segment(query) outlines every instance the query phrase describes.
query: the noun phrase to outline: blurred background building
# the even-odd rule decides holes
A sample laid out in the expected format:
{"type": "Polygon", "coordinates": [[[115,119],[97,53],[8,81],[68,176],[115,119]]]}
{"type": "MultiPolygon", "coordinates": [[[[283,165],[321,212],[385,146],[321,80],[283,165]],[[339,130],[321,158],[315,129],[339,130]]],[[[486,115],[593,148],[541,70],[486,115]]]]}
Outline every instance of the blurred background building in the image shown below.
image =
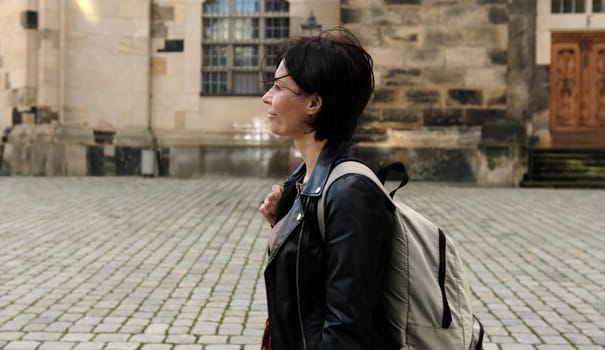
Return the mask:
{"type": "Polygon", "coordinates": [[[396,160],[404,161],[413,180],[463,181],[483,185],[532,185],[597,184],[605,181],[605,0],[139,0],[1,0],[0,5],[0,173],[7,175],[142,175],[197,177],[209,172],[256,176],[284,176],[297,160],[288,141],[269,134],[265,122],[266,108],[261,101],[265,77],[273,75],[276,46],[285,38],[341,26],[354,32],[375,59],[376,91],[363,116],[355,141],[360,147],[360,153],[374,168],[396,160]]]}

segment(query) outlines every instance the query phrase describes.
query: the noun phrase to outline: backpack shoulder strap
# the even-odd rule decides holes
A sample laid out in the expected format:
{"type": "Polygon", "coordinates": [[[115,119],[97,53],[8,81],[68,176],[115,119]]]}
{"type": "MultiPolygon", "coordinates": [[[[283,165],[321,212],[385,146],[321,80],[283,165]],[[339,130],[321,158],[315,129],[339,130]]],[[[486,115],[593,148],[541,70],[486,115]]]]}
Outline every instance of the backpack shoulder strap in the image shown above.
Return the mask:
{"type": "Polygon", "coordinates": [[[320,198],[319,199],[317,207],[318,223],[321,235],[325,240],[325,213],[324,215],[326,197],[330,186],[334,181],[343,176],[350,173],[363,175],[373,181],[385,194],[392,202],[391,196],[373,171],[368,167],[362,163],[355,161],[345,161],[336,165],[329,175],[320,198]]]}

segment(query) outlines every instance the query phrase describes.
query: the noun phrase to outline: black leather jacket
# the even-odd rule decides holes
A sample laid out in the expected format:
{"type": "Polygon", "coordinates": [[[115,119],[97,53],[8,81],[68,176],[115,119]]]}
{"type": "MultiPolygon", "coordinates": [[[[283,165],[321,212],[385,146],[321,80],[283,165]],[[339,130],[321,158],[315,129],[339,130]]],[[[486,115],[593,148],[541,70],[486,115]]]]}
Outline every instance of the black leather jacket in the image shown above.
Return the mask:
{"type": "Polygon", "coordinates": [[[270,326],[271,345],[274,350],[317,349],[396,349],[385,330],[383,312],[378,296],[381,292],[387,254],[394,227],[393,209],[382,191],[370,180],[360,175],[346,175],[335,181],[327,193],[325,209],[326,236],[324,241],[318,227],[316,209],[330,170],[340,161],[354,159],[348,145],[335,145],[327,144],[322,151],[309,179],[298,195],[296,184],[305,174],[304,163],[291,174],[285,183],[276,214],[278,220],[284,216],[283,231],[273,245],[264,274],[265,278],[270,326]],[[294,206],[301,206],[302,215],[287,213],[294,206]]]}

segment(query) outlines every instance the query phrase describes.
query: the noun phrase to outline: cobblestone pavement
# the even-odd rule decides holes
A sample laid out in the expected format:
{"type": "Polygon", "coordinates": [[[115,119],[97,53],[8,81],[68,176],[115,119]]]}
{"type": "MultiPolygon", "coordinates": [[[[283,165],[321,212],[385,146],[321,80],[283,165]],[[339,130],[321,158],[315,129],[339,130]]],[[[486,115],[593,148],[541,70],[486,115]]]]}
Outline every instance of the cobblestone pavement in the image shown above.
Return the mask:
{"type": "MultiPolygon", "coordinates": [[[[49,350],[169,350],[258,349],[266,312],[262,272],[265,261],[266,226],[255,210],[274,180],[210,177],[193,180],[126,178],[36,178],[0,177],[0,349],[49,350]]],[[[400,192],[410,204],[449,232],[461,248],[474,297],[475,310],[485,325],[488,336],[486,349],[508,349],[515,350],[604,349],[605,341],[605,190],[588,190],[485,188],[446,184],[412,183],[400,192]]]]}

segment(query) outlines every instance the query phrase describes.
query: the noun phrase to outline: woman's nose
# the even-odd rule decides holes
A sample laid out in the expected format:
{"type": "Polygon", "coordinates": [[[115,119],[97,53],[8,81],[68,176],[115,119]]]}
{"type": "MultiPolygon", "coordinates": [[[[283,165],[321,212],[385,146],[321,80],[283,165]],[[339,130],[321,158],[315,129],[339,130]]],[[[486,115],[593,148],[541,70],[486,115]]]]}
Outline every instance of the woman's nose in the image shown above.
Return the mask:
{"type": "Polygon", "coordinates": [[[271,104],[272,99],[271,92],[272,91],[267,91],[262,97],[262,101],[266,104],[271,104]]]}

